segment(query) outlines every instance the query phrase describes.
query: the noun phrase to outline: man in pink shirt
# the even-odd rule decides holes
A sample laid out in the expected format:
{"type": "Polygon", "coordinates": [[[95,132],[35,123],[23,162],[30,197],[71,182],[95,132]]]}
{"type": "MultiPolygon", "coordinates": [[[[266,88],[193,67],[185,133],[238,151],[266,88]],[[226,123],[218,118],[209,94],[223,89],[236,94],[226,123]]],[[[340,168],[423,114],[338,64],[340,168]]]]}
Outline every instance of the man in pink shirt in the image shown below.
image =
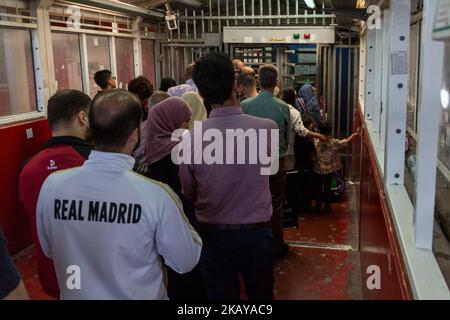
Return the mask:
{"type": "Polygon", "coordinates": [[[240,299],[238,271],[244,279],[248,299],[273,300],[273,250],[270,220],[272,213],[271,194],[269,188],[269,175],[262,175],[264,165],[261,161],[251,162],[252,146],[258,145],[272,157],[271,150],[279,148],[271,145],[272,141],[278,142],[278,135],[275,140],[268,137],[274,131],[278,133],[278,128],[274,121],[243,114],[236,97],[236,89],[233,66],[229,57],[223,53],[212,53],[202,57],[196,64],[192,75],[201,96],[212,104],[213,108],[208,119],[199,123],[187,134],[183,135],[182,146],[188,138],[191,155],[195,156],[195,161],[185,161],[180,163],[179,172],[182,191],[186,198],[193,201],[204,245],[199,266],[202,274],[209,299],[240,299]],[[251,144],[250,140],[239,148],[237,142],[232,150],[226,147],[232,132],[240,132],[242,136],[250,131],[263,132],[264,138],[260,133],[251,144]],[[217,139],[225,142],[216,151],[213,163],[207,159],[199,159],[198,149],[203,150],[202,158],[205,154],[210,141],[203,136],[214,133],[217,139]],[[246,161],[234,161],[240,158],[246,161]]]}

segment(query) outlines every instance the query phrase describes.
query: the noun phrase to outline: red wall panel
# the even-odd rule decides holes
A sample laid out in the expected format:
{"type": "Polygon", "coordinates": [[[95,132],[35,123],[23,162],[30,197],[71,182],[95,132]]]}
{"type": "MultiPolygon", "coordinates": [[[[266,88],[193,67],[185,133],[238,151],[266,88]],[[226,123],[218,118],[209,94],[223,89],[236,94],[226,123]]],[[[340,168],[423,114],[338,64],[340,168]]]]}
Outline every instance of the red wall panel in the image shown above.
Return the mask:
{"type": "Polygon", "coordinates": [[[1,179],[0,188],[0,224],[3,228],[6,237],[9,243],[9,248],[12,254],[32,243],[31,238],[30,225],[23,209],[18,201],[17,188],[19,174],[24,162],[36,153],[44,144],[51,134],[47,119],[39,119],[39,120],[3,127],[0,128],[0,175],[1,179]],[[33,137],[28,140],[26,132],[27,129],[31,129],[33,133],[33,137]]]}
{"type": "MultiPolygon", "coordinates": [[[[359,171],[358,177],[359,182],[358,199],[360,230],[360,251],[363,293],[364,299],[372,300],[377,299],[390,300],[411,299],[411,294],[402,258],[393,226],[391,216],[384,191],[384,185],[380,174],[367,130],[363,129],[360,144],[354,149],[353,166],[354,171],[359,171]],[[367,271],[369,266],[379,266],[381,275],[381,289],[369,289],[366,282],[370,275],[367,271]]],[[[358,106],[354,120],[355,126],[363,127],[363,114],[358,106]]]]}

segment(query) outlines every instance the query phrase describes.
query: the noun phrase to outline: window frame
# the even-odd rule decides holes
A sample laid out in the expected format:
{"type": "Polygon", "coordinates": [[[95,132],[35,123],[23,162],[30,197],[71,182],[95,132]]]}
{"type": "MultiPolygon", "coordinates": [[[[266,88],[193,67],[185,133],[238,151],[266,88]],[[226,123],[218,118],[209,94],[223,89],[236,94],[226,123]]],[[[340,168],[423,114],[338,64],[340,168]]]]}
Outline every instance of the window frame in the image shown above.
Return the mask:
{"type": "Polygon", "coordinates": [[[30,9],[30,16],[4,14],[0,12],[0,17],[4,16],[31,21],[33,23],[28,23],[5,20],[0,20],[0,28],[10,28],[20,30],[27,30],[31,32],[34,79],[36,86],[36,92],[37,110],[19,114],[0,117],[0,126],[5,126],[17,123],[21,123],[46,117],[47,99],[56,92],[55,83],[55,72],[53,62],[53,51],[51,35],[54,32],[75,34],[79,36],[81,71],[83,92],[90,96],[87,47],[85,41],[87,35],[107,36],[109,40],[109,56],[112,73],[117,73],[117,67],[115,53],[115,38],[128,38],[132,40],[133,47],[133,69],[134,77],[141,75],[143,71],[141,39],[154,40],[154,54],[155,74],[154,78],[158,81],[160,77],[158,65],[159,52],[156,32],[148,31],[150,24],[142,22],[142,18],[100,9],[87,7],[79,4],[71,3],[56,3],[46,8],[39,8],[26,1],[20,2],[20,9],[30,9]],[[79,6],[82,14],[89,18],[93,18],[97,15],[104,18],[108,16],[119,23],[126,24],[125,28],[113,25],[110,31],[103,31],[88,29],[96,26],[82,23],[82,28],[74,28],[52,25],[52,23],[62,24],[63,20],[59,21],[54,19],[54,15],[64,14],[71,5],[79,6]]]}
{"type": "MultiPolygon", "coordinates": [[[[33,76],[35,84],[35,88],[36,110],[13,115],[0,116],[0,126],[33,120],[45,117],[46,114],[39,102],[42,101],[42,79],[39,66],[39,57],[37,53],[39,46],[37,42],[37,33],[38,25],[35,17],[16,16],[33,20],[37,23],[28,23],[16,22],[0,20],[0,29],[28,31],[30,35],[30,45],[32,49],[33,71],[33,76]]],[[[0,12],[0,17],[4,15],[0,12]]]]}

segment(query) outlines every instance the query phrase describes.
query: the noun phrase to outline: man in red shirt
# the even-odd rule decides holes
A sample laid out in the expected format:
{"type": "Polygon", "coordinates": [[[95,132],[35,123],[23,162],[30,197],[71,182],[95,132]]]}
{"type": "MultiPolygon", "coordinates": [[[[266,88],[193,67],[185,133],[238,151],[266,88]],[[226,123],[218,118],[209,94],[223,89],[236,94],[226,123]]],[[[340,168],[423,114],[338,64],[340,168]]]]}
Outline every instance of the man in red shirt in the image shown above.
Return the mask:
{"type": "Polygon", "coordinates": [[[36,227],[36,206],[40,190],[46,178],[53,172],[82,165],[92,151],[92,146],[87,141],[90,132],[89,128],[88,113],[91,100],[87,95],[77,90],[63,90],[58,92],[49,99],[47,113],[49,124],[52,131],[52,135],[40,152],[35,155],[23,168],[19,178],[19,200],[23,205],[31,223],[33,240],[38,264],[38,272],[41,283],[46,293],[59,299],[59,289],[52,260],[48,259],[44,254],[39,243],[36,227]]]}

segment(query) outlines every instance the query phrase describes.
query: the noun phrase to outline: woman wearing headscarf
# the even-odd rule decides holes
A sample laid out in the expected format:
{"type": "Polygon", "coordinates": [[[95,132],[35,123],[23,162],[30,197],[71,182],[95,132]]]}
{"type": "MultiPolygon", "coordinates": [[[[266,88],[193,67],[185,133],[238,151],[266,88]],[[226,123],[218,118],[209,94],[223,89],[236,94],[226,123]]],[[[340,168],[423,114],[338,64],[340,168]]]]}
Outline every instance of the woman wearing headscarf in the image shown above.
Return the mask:
{"type": "Polygon", "coordinates": [[[183,93],[182,97],[189,105],[191,107],[192,111],[191,121],[189,123],[189,129],[193,129],[195,121],[202,121],[206,120],[208,116],[206,108],[205,108],[203,100],[198,93],[194,92],[188,92],[184,94],[183,93]]]}
{"type": "MultiPolygon", "coordinates": [[[[146,125],[148,120],[144,120],[141,125],[140,140],[138,145],[133,153],[135,160],[135,166],[133,170],[138,173],[147,176],[149,175],[148,169],[147,162],[145,158],[146,157],[145,148],[145,143],[147,135],[146,132],[147,127],[146,125]]],[[[153,106],[162,101],[170,97],[166,92],[158,91],[154,91],[152,95],[148,99],[147,106],[147,110],[150,110],[153,106]]]]}
{"type": "MultiPolygon", "coordinates": [[[[181,191],[181,187],[178,175],[178,165],[174,164],[171,158],[171,151],[180,141],[172,141],[172,133],[178,129],[187,129],[192,112],[188,104],[182,99],[178,97],[170,97],[153,106],[150,110],[148,119],[146,123],[146,130],[145,147],[146,159],[151,178],[169,185],[172,189],[179,197],[183,205],[183,209],[191,224],[196,227],[195,213],[193,203],[185,199],[181,191]]],[[[197,266],[191,272],[181,275],[167,267],[168,277],[168,284],[167,289],[169,298],[173,300],[201,300],[206,299],[206,294],[201,275],[197,266]]]]}
{"type": "Polygon", "coordinates": [[[298,95],[299,97],[296,101],[296,107],[301,113],[303,118],[308,116],[318,125],[321,121],[321,110],[320,105],[316,96],[314,92],[314,87],[310,84],[304,84],[300,89],[298,95]]]}

